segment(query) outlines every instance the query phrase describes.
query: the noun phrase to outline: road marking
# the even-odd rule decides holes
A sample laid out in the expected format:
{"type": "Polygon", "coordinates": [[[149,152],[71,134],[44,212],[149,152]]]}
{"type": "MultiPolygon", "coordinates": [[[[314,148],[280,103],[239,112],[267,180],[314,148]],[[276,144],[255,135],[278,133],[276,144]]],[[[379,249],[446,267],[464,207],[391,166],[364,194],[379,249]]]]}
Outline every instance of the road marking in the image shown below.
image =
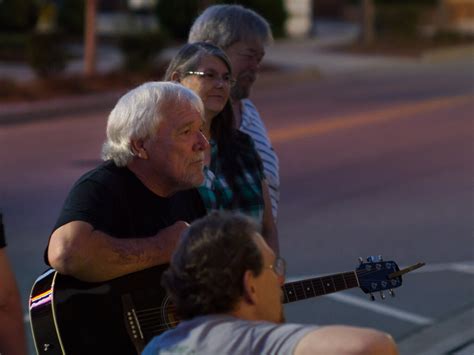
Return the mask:
{"type": "Polygon", "coordinates": [[[451,271],[472,274],[474,274],[474,261],[467,261],[465,262],[439,263],[435,264],[428,264],[419,269],[412,272],[414,273],[436,272],[445,271],[451,271]]]}
{"type": "Polygon", "coordinates": [[[454,96],[433,99],[393,106],[369,112],[365,112],[357,114],[350,114],[323,118],[313,123],[296,125],[270,130],[269,135],[273,144],[285,142],[300,138],[314,136],[338,130],[352,128],[375,123],[385,122],[393,120],[406,118],[418,113],[434,111],[455,106],[467,102],[472,102],[473,98],[472,94],[454,96]]]}
{"type": "Polygon", "coordinates": [[[358,297],[340,293],[330,294],[326,296],[335,300],[355,306],[367,309],[373,312],[385,315],[405,321],[419,325],[428,325],[434,323],[433,319],[422,316],[393,307],[367,300],[358,297]]]}

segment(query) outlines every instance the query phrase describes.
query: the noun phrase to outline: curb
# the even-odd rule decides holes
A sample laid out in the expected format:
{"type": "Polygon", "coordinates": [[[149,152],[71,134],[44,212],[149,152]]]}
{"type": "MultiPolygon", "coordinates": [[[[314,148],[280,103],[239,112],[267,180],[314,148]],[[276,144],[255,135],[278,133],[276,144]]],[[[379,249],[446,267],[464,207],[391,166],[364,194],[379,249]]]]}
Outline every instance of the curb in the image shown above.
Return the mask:
{"type": "Polygon", "coordinates": [[[428,355],[455,354],[462,355],[473,354],[474,344],[474,308],[463,309],[460,313],[422,329],[414,334],[398,342],[398,347],[400,355],[428,355]]]}
{"type": "MultiPolygon", "coordinates": [[[[18,102],[2,104],[0,107],[0,126],[4,126],[39,121],[49,120],[69,115],[77,116],[105,110],[111,110],[121,96],[126,92],[132,88],[123,89],[92,94],[75,96],[71,96],[46,100],[27,102],[18,102]]],[[[282,68],[275,72],[265,72],[259,75],[259,80],[255,83],[255,87],[259,89],[275,85],[283,85],[295,80],[299,81],[316,79],[320,77],[318,69],[290,69],[282,68]]]]}
{"type": "Polygon", "coordinates": [[[430,50],[422,54],[421,59],[423,62],[430,63],[443,62],[443,61],[469,57],[474,61],[474,44],[472,45],[461,45],[452,47],[430,50]]]}
{"type": "Polygon", "coordinates": [[[18,102],[0,105],[0,126],[17,124],[22,123],[27,123],[33,121],[48,120],[60,117],[66,115],[80,115],[110,108],[110,110],[125,90],[112,91],[95,94],[76,96],[71,96],[46,100],[27,102],[18,102]]]}

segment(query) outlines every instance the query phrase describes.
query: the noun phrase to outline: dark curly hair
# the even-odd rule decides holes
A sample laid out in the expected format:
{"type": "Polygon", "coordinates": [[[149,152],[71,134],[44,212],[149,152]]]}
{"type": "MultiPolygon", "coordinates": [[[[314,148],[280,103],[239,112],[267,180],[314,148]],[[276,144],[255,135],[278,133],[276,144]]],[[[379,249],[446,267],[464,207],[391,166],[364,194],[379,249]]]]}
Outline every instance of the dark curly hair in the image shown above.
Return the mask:
{"type": "Polygon", "coordinates": [[[169,269],[163,274],[162,284],[176,307],[177,315],[183,319],[188,319],[201,315],[220,313],[225,313],[233,310],[243,293],[243,275],[249,269],[257,276],[263,271],[263,258],[252,236],[259,232],[259,226],[251,219],[243,215],[220,211],[214,211],[205,217],[193,222],[191,226],[183,235],[179,245],[173,256],[169,269]]]}

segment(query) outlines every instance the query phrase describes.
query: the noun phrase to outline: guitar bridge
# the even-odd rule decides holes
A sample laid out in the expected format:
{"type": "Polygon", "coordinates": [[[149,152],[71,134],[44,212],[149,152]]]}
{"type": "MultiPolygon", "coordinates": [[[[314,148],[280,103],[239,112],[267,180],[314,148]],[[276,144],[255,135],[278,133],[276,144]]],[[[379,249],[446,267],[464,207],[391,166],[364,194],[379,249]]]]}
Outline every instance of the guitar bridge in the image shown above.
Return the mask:
{"type": "Polygon", "coordinates": [[[145,346],[145,341],[143,333],[141,329],[139,321],[135,311],[134,305],[130,294],[126,294],[122,296],[123,313],[124,317],[125,327],[130,338],[138,354],[142,352],[145,346]]]}

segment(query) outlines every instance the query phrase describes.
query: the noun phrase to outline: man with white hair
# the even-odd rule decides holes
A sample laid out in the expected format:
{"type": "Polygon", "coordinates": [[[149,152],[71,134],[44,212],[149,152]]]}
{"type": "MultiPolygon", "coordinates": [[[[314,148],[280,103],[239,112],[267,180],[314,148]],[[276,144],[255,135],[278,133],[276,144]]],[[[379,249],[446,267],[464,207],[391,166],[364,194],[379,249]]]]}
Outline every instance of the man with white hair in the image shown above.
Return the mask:
{"type": "Polygon", "coordinates": [[[237,128],[251,136],[262,161],[271,199],[273,216],[276,221],[278,209],[280,187],[279,176],[279,161],[270,141],[264,124],[255,106],[249,98],[251,89],[256,80],[260,64],[265,54],[265,47],[273,42],[272,32],[268,23],[265,19],[254,11],[239,5],[215,5],[207,8],[195,21],[190,30],[188,38],[188,43],[201,42],[209,42],[222,48],[226,53],[232,65],[232,69],[236,82],[231,91],[232,104],[237,128]]]}
{"type": "Polygon", "coordinates": [[[50,239],[45,255],[46,262],[60,273],[72,276],[83,281],[104,281],[168,262],[182,231],[188,228],[188,223],[206,213],[197,190],[191,189],[203,183],[204,151],[210,146],[201,131],[203,123],[203,105],[199,97],[190,90],[178,84],[167,82],[149,82],[136,88],[123,96],[109,115],[107,126],[107,138],[103,148],[103,163],[80,178],[70,191],[50,239]]]}

